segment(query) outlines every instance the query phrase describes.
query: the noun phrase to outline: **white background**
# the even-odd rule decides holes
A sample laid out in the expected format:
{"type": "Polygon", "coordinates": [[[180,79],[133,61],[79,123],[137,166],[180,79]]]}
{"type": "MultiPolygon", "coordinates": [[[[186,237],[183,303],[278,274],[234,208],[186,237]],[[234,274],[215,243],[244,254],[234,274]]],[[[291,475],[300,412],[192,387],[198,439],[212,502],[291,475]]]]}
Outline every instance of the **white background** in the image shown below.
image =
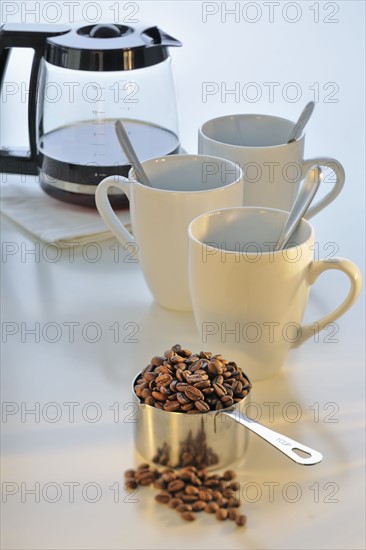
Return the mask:
{"type": "MultiPolygon", "coordinates": [[[[53,424],[41,416],[38,424],[30,415],[22,423],[20,412],[6,419],[2,427],[2,482],[13,482],[19,490],[2,505],[2,547],[6,549],[249,548],[349,549],[364,548],[364,297],[338,323],[337,343],[328,342],[325,334],[292,353],[279,377],[256,384],[252,398],[262,406],[262,423],[272,424],[265,402],[278,402],[272,427],[323,452],[324,462],[310,469],[297,466],[253,436],[244,462],[237,467],[244,493],[243,511],[249,516],[246,530],[215,522],[208,515],[191,525],[183,525],[172,511],[155,507],[151,490],[138,493],[139,503],[123,502],[122,471],[134,464],[132,429],[123,406],[129,402],[131,378],[152,356],[179,342],[196,350],[199,345],[191,315],[167,312],[154,305],[137,264],[115,263],[106,244],[101,262],[90,264],[78,252],[74,264],[66,258],[55,264],[15,256],[3,264],[3,320],[20,323],[77,321],[82,325],[93,321],[103,326],[103,337],[95,345],[85,341],[78,332],[73,344],[64,333],[59,343],[35,342],[30,336],[23,344],[19,333],[3,345],[2,401],[27,404],[57,402],[62,406],[62,420],[53,424]],[[51,503],[41,496],[38,504],[30,494],[21,500],[21,485],[57,483],[64,488],[60,502],[51,503]],[[109,328],[114,322],[138,324],[138,343],[114,342],[109,328]],[[80,411],[87,402],[98,402],[104,412],[99,423],[86,422],[80,411]],[[91,481],[104,489],[100,501],[94,504],[83,500],[80,488],[91,481]],[[287,420],[282,408],[292,401],[300,404],[302,419],[296,423],[287,420]],[[69,423],[64,402],[80,402],[75,422],[69,423]],[[291,503],[291,486],[286,500],[287,483],[301,486],[300,500],[291,503]],[[74,503],[70,503],[64,482],[78,482],[74,503]],[[121,412],[117,424],[109,407],[119,401],[121,412]],[[115,503],[110,485],[119,482],[119,503],[115,503]],[[278,484],[271,503],[268,483],[278,484]],[[254,488],[259,486],[262,491],[256,502],[254,488]],[[319,421],[314,417],[319,402],[319,421]]],[[[364,269],[364,147],[364,9],[364,1],[312,2],[282,2],[274,7],[273,23],[266,2],[238,2],[241,14],[237,23],[233,15],[224,17],[222,2],[209,4],[219,11],[204,23],[202,2],[138,2],[137,19],[157,25],[184,43],[182,49],[172,49],[179,107],[182,144],[190,152],[196,151],[197,127],[210,117],[233,113],[267,113],[296,119],[305,103],[314,98],[314,84],[319,86],[316,108],[306,132],[306,156],[333,156],[343,163],[347,182],[339,198],[313,220],[321,258],[328,253],[328,243],[335,243],[339,256],[347,257],[364,269]],[[220,89],[232,89],[237,81],[244,92],[238,103],[232,95],[212,95],[204,103],[201,90],[206,82],[216,83],[220,89]],[[302,95],[292,102],[286,94],[293,81],[302,95]],[[250,101],[254,89],[246,86],[254,82],[262,95],[258,101],[250,101]],[[270,102],[268,82],[279,83],[270,102]],[[331,103],[328,94],[336,89],[331,103]],[[319,8],[319,22],[313,21],[319,8]],[[336,21],[325,23],[326,16],[336,21]]],[[[310,321],[334,307],[349,288],[340,273],[323,276],[313,289],[306,317],[310,321]]],[[[2,144],[26,144],[25,106],[19,103],[1,105],[2,144]]],[[[2,22],[34,22],[34,17],[23,12],[38,3],[2,1],[2,22]],[[5,17],[13,7],[18,13],[5,17]]],[[[4,219],[3,240],[32,246],[33,239],[4,219]]],[[[9,67],[8,81],[24,81],[27,57],[22,52],[9,67]]],[[[105,20],[111,19],[113,2],[99,2],[105,20]]],[[[80,22],[85,2],[80,2],[74,13],[80,22]]],[[[63,18],[58,22],[68,22],[68,9],[60,2],[63,18]]],[[[131,10],[120,3],[122,17],[131,10]]],[[[56,17],[51,5],[47,15],[56,17]]]]}

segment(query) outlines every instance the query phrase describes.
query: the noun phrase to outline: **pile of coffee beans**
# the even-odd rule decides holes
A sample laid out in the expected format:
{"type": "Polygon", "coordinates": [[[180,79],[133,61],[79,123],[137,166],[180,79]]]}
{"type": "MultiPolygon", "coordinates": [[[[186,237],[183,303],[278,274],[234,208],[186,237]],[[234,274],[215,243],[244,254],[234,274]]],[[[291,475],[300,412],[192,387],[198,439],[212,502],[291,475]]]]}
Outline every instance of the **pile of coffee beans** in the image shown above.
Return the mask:
{"type": "Polygon", "coordinates": [[[226,360],[220,355],[214,355],[210,352],[202,352],[195,354],[177,344],[160,356],[153,357],[150,363],[141,373],[135,383],[134,389],[141,402],[165,411],[192,414],[206,413],[214,410],[216,411],[230,407],[242,400],[250,391],[251,385],[247,377],[235,362],[226,360]]]}
{"type": "Polygon", "coordinates": [[[200,470],[193,466],[189,466],[180,470],[165,469],[160,472],[146,464],[140,464],[136,470],[130,469],[125,472],[125,489],[135,491],[138,487],[151,485],[160,491],[155,497],[156,502],[166,505],[177,512],[184,521],[194,521],[198,512],[205,512],[209,514],[214,514],[217,520],[223,521],[228,519],[234,521],[239,526],[246,526],[246,516],[239,513],[240,501],[238,497],[239,483],[233,481],[236,476],[234,471],[228,470],[222,475],[208,473],[206,469],[200,470]]]}

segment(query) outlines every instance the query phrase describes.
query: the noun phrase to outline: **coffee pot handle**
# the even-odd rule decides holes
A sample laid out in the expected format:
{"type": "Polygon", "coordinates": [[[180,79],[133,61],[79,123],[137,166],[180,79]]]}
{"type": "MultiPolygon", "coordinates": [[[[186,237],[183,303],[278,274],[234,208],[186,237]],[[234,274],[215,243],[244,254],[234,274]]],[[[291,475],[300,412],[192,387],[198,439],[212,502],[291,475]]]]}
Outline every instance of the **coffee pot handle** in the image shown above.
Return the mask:
{"type": "Polygon", "coordinates": [[[0,25],[0,95],[3,91],[3,83],[6,70],[12,48],[31,48],[35,51],[32,65],[29,88],[28,109],[28,131],[30,148],[26,153],[20,154],[21,150],[0,149],[0,172],[35,175],[39,174],[37,170],[36,123],[37,86],[40,63],[43,55],[45,41],[47,37],[62,34],[69,32],[70,28],[64,25],[13,24],[0,25]]]}
{"type": "Polygon", "coordinates": [[[311,337],[318,333],[341,316],[353,305],[360,293],[362,285],[362,276],[358,267],[352,262],[346,259],[334,258],[331,260],[322,260],[311,262],[308,273],[308,282],[310,286],[315,282],[319,275],[325,271],[333,269],[338,270],[346,274],[351,284],[351,287],[347,296],[343,302],[334,310],[327,315],[312,323],[299,327],[298,338],[292,347],[297,347],[311,337]]]}

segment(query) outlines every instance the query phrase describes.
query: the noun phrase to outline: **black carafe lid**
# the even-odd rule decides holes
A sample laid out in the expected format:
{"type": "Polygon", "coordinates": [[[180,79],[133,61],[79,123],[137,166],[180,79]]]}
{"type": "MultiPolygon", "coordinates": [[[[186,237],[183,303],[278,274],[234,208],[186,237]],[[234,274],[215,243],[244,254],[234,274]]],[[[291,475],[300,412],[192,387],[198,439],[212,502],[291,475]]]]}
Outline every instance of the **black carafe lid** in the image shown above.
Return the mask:
{"type": "Polygon", "coordinates": [[[129,26],[117,24],[97,24],[72,29],[58,36],[47,37],[46,41],[44,57],[51,64],[70,69],[92,71],[115,71],[137,69],[152,66],[165,60],[169,55],[168,46],[182,46],[181,42],[175,39],[161,30],[156,26],[151,27],[143,26],[129,26]]]}

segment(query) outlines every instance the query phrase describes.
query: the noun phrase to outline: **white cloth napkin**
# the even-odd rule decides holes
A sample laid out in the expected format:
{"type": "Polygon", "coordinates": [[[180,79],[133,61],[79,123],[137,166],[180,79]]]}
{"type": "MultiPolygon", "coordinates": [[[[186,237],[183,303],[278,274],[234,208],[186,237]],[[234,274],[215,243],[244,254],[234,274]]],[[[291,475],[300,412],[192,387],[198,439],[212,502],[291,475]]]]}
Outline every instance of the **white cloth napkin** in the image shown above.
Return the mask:
{"type": "MultiPolygon", "coordinates": [[[[62,246],[66,246],[67,241],[77,242],[82,246],[89,242],[98,242],[112,238],[112,234],[108,229],[99,215],[98,211],[65,203],[51,197],[42,190],[35,176],[22,177],[18,175],[0,174],[1,184],[1,195],[0,208],[2,213],[37,238],[47,243],[52,243],[62,246]]],[[[128,210],[115,211],[122,223],[130,230],[130,214],[128,210]]]]}

